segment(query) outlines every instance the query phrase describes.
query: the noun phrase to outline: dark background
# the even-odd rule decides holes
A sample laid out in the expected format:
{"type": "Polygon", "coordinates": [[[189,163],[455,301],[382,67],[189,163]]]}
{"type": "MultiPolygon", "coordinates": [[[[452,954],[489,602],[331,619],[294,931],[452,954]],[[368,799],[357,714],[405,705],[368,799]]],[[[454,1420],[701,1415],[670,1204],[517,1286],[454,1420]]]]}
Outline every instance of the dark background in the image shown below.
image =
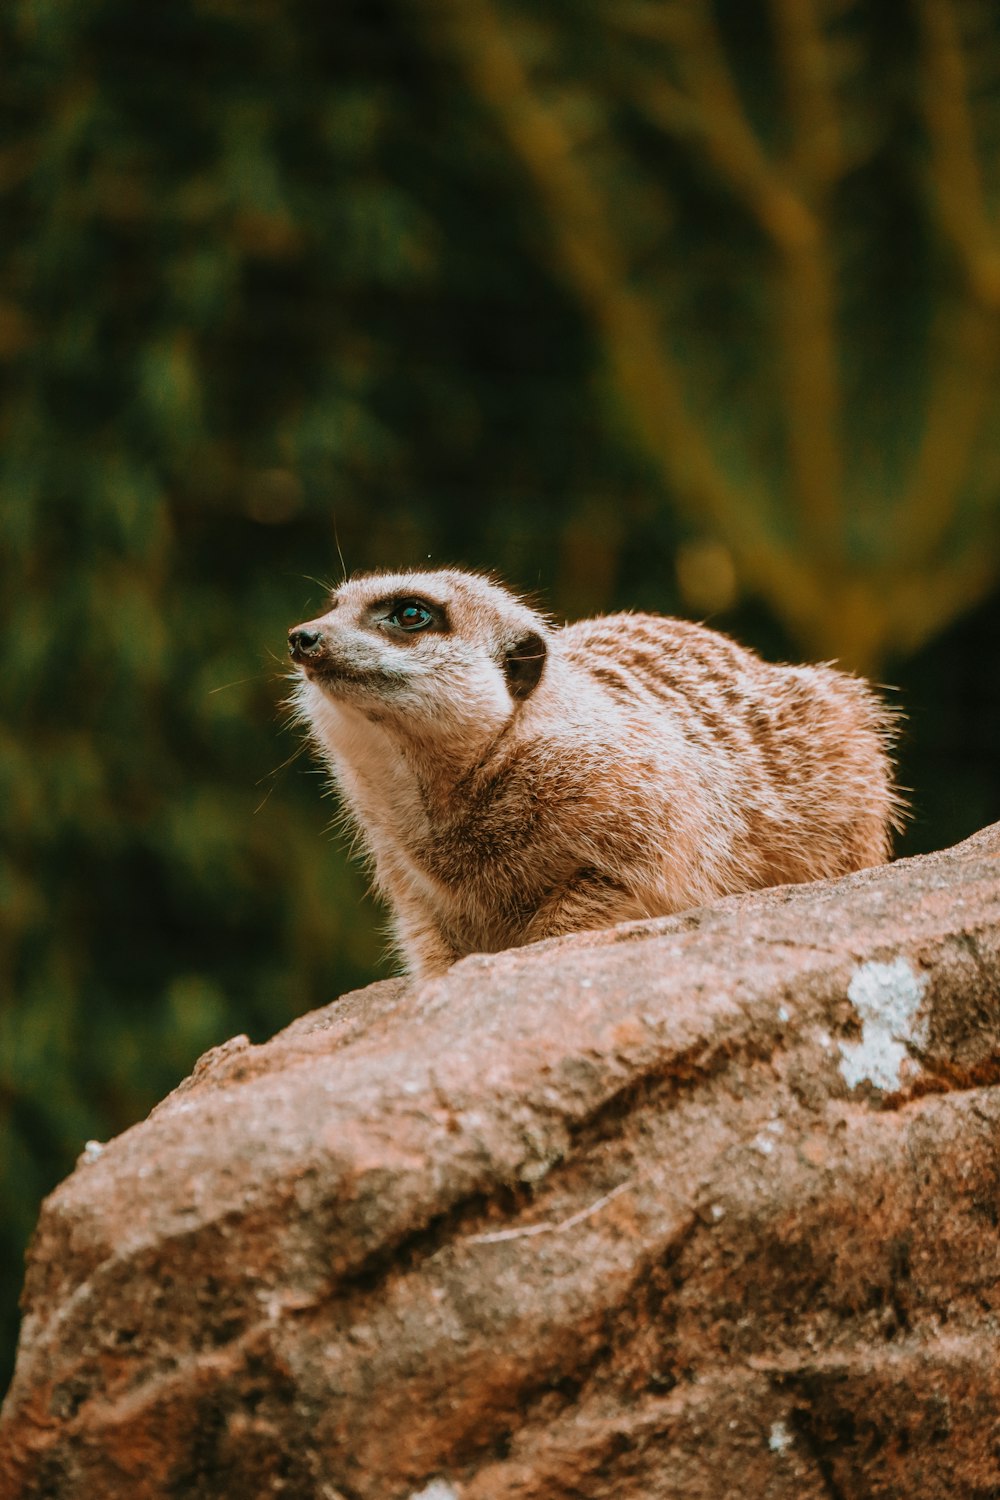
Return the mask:
{"type": "Polygon", "coordinates": [[[458,563],[492,569],[564,618],[628,606],[702,617],[778,658],[832,657],[896,686],[908,719],[901,759],[914,810],[902,853],[948,845],[1000,816],[1000,213],[1000,22],[995,6],[956,0],[731,0],[725,4],[569,0],[340,0],[83,0],[47,6],[13,0],[0,11],[0,392],[0,696],[0,1374],[10,1367],[24,1247],[43,1195],[68,1171],[88,1138],[105,1139],[141,1117],[207,1048],[241,1030],[260,1041],[298,1014],[386,972],[377,914],[329,825],[334,809],[283,717],[285,629],[321,609],[325,585],[348,569],[458,563]]]}

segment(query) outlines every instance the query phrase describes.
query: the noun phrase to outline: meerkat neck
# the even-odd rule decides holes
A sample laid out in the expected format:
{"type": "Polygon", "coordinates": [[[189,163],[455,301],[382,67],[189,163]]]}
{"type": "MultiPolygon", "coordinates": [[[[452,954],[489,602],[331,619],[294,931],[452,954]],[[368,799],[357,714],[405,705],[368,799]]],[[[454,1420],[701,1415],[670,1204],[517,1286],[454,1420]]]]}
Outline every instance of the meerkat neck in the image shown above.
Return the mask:
{"type": "Polygon", "coordinates": [[[422,801],[430,819],[453,814],[456,791],[468,783],[474,773],[483,771],[495,758],[509,738],[511,727],[509,723],[470,744],[468,736],[453,740],[420,736],[408,731],[398,731],[388,728],[387,732],[394,745],[400,766],[405,768],[419,789],[422,801]]]}
{"type": "Polygon", "coordinates": [[[410,831],[418,824],[427,825],[446,815],[453,804],[456,788],[493,756],[506,737],[509,725],[470,745],[468,737],[453,740],[441,737],[436,739],[395,723],[389,715],[375,717],[344,707],[329,713],[321,743],[344,793],[358,820],[410,831]]]}

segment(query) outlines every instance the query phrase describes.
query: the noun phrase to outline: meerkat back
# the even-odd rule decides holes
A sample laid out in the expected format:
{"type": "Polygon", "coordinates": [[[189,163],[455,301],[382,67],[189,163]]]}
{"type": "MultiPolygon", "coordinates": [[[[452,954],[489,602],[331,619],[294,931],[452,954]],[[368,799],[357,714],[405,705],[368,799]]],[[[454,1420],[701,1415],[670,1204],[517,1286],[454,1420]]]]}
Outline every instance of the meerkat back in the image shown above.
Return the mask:
{"type": "Polygon", "coordinates": [[[720,884],[736,890],[841,875],[889,859],[892,833],[902,825],[903,804],[895,787],[891,759],[898,717],[863,680],[828,666],[773,665],[718,631],[672,617],[626,614],[578,622],[563,630],[570,653],[623,708],[641,703],[651,723],[663,719],[681,725],[722,805],[729,856],[714,873],[720,884]]]}

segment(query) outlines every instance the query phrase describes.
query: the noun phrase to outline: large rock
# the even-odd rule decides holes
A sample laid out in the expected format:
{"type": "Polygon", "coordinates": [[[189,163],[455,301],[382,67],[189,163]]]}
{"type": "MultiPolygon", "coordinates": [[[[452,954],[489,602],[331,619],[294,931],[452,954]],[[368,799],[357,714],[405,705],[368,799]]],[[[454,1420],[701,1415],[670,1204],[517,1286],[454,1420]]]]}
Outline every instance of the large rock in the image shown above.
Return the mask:
{"type": "Polygon", "coordinates": [[[86,1157],[46,1203],[29,1257],[18,1369],[0,1422],[0,1493],[11,1500],[292,1496],[331,1500],[652,1497],[657,1500],[1000,1496],[1000,826],[952,850],[830,883],[766,892],[680,916],[464,961],[434,983],[382,982],[299,1021],[263,1047],[238,1038],[210,1054],[148,1120],[86,1157]]]}

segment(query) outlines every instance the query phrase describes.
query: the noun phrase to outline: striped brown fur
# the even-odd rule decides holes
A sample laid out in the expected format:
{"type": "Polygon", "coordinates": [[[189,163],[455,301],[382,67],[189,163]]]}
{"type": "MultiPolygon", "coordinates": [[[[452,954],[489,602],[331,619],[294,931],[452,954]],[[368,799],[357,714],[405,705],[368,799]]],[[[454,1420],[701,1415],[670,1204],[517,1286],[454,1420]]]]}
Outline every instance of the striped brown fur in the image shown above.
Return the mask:
{"type": "Polygon", "coordinates": [[[886,860],[901,811],[889,761],[893,716],[865,682],[828,666],[774,666],[716,631],[678,619],[625,613],[558,627],[500,585],[475,573],[444,571],[356,576],[335,590],[328,613],[289,633],[299,671],[293,702],[334,778],[371,861],[377,886],[393,909],[396,940],[411,971],[432,975],[469,952],[492,951],[563,933],[678,911],[735,892],[844,874],[886,860]],[[399,608],[407,603],[431,617],[417,629],[407,629],[399,608]]]}

